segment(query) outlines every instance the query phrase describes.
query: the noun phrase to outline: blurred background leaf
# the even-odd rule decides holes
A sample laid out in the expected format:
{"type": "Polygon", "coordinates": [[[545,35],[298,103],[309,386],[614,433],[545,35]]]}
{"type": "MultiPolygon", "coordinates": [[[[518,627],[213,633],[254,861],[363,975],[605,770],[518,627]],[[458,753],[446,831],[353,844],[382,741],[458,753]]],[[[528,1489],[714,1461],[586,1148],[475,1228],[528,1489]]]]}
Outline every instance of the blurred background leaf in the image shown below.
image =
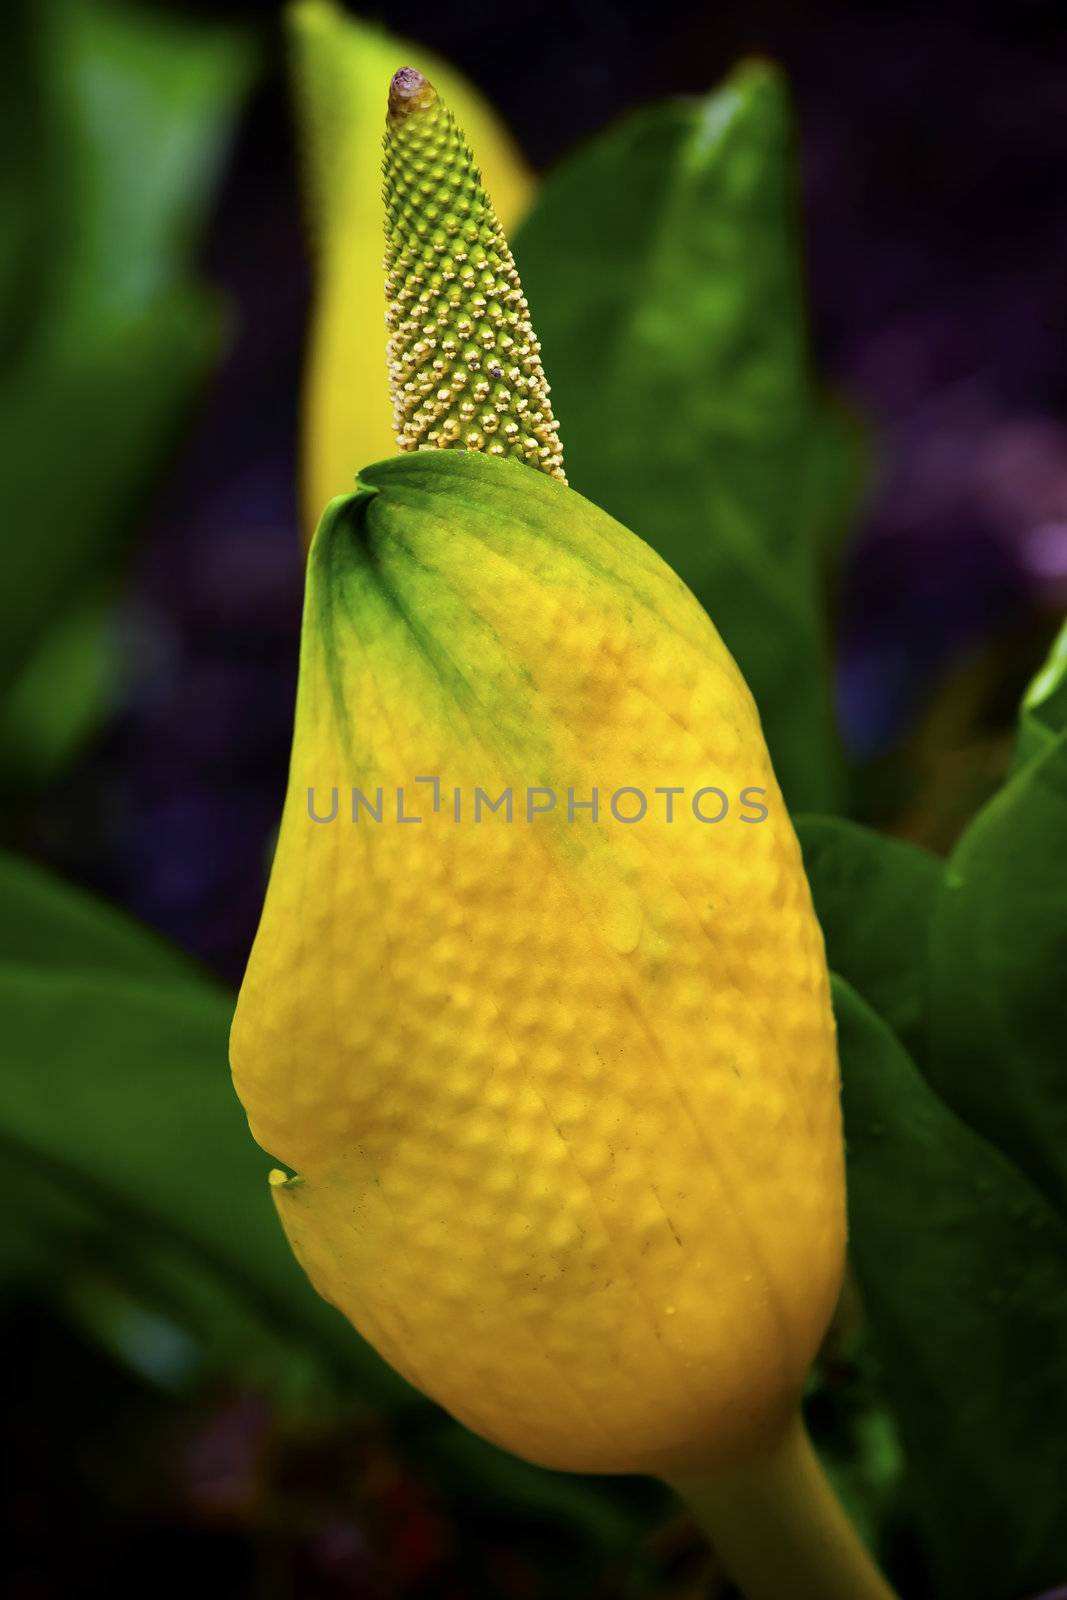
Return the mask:
{"type": "Polygon", "coordinates": [[[854,507],[863,465],[858,426],[821,391],[811,366],[800,268],[791,115],[782,78],[769,64],[748,63],[702,101],[676,102],[636,113],[570,158],[547,179],[514,245],[542,348],[572,485],[647,539],[680,574],[707,609],[754,691],[785,798],[793,809],[835,810],[843,796],[831,695],[828,557],[854,507]]]}
{"type": "Polygon", "coordinates": [[[274,1220],[265,1184],[269,1160],[252,1141],[228,1079],[227,1054],[232,996],[189,971],[181,959],[117,915],[25,868],[4,863],[3,921],[0,933],[0,989],[6,1025],[6,1071],[0,1079],[0,1137],[12,1160],[113,1218],[149,1251],[156,1232],[240,1290],[268,1329],[315,1344],[370,1393],[394,1401],[411,1391],[382,1365],[338,1314],[307,1289],[274,1220]]]}
{"type": "Polygon", "coordinates": [[[850,1206],[850,1254],[904,1443],[915,1519],[928,1559],[932,1593],[940,1600],[997,1600],[1034,1593],[1062,1578],[1067,1565],[1067,1529],[1062,1516],[1062,1437],[1049,1420],[1060,1412],[1067,1375],[1067,1227],[1011,1161],[961,1121],[933,1093],[889,1028],[842,979],[834,978],[834,1000],[840,1038],[850,1206]]]}
{"type": "Polygon", "coordinates": [[[885,836],[844,818],[802,815],[794,819],[831,969],[841,975],[890,1026],[918,1060],[924,1047],[928,931],[935,897],[943,869],[939,859],[912,844],[885,836]]]}
{"type": "Polygon", "coordinates": [[[1020,711],[1016,763],[1016,769],[1023,767],[1031,760],[1049,749],[1067,727],[1067,619],[1065,619],[1046,660],[1027,688],[1020,711]]]}
{"type": "Polygon", "coordinates": [[[239,105],[251,79],[253,56],[248,39],[229,30],[195,28],[157,12],[68,0],[42,5],[16,0],[5,46],[5,77],[15,88],[4,108],[9,130],[0,150],[6,248],[0,294],[0,472],[5,487],[0,633],[0,729],[11,741],[5,767],[30,781],[52,775],[95,722],[108,698],[103,603],[137,518],[174,444],[175,434],[220,348],[221,318],[218,300],[196,283],[191,264],[239,105]]]}
{"type": "Polygon", "coordinates": [[[949,858],[934,912],[931,940],[931,1080],[948,1104],[1010,1154],[1067,1217],[1067,906],[1067,728],[1011,777],[972,821],[949,858]]]}
{"type": "Polygon", "coordinates": [[[31,863],[0,850],[0,962],[86,972],[100,967],[117,974],[198,985],[206,984],[192,961],[152,932],[89,894],[65,883],[31,863]]]}
{"type": "Polygon", "coordinates": [[[118,690],[120,658],[113,622],[110,585],[95,590],[87,583],[84,598],[48,626],[18,672],[6,695],[0,698],[0,785],[38,789],[65,769],[78,752],[87,734],[101,723],[118,690]]]}

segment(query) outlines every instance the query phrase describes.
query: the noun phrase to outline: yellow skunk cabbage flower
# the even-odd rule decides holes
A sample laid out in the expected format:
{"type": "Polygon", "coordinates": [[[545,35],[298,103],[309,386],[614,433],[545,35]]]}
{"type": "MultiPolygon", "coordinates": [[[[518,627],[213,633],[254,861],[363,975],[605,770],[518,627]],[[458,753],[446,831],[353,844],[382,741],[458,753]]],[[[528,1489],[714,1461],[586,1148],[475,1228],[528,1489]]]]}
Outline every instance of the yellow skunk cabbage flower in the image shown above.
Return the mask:
{"type": "Polygon", "coordinates": [[[664,1472],[737,1459],[783,1431],[837,1298],[844,1248],[842,1146],[834,1036],[824,955],[798,850],[746,687],[708,618],[677,576],[639,539],[552,477],[483,454],[436,452],[399,457],[362,473],[360,493],[328,508],[310,555],[292,767],[276,859],[232,1034],[234,1078],[257,1140],[301,1176],[273,1190],[283,1225],[314,1283],[402,1373],[480,1433],[544,1465],[592,1471],[664,1472]]]}
{"type": "MultiPolygon", "coordinates": [[[[314,265],[314,304],[306,362],[302,415],[301,516],[308,543],[324,505],[336,495],[351,492],[356,467],[392,452],[391,406],[384,359],[386,336],[382,310],[381,217],[382,86],[411,48],[326,0],[296,0],[287,13],[297,119],[301,135],[304,188],[314,265]]],[[[415,55],[435,79],[477,146],[487,187],[503,226],[512,227],[523,213],[532,192],[532,178],[505,128],[483,99],[453,69],[421,49],[415,55]]]]}
{"type": "Polygon", "coordinates": [[[424,77],[410,68],[394,75],[385,154],[392,377],[401,454],[360,472],[357,492],[328,505],[309,554],[295,733],[283,820],[265,906],[232,1026],[232,1072],[256,1139],[296,1172],[270,1175],[281,1223],[314,1284],[398,1370],[477,1432],[550,1468],[664,1474],[692,1499],[750,1594],[805,1600],[878,1600],[888,1594],[832,1498],[797,1419],[801,1389],[839,1293],[845,1243],[845,1196],[835,1034],[823,947],[800,857],[748,689],[708,617],[678,577],[641,540],[567,486],[544,375],[511,255],[456,126],[424,77]]]}

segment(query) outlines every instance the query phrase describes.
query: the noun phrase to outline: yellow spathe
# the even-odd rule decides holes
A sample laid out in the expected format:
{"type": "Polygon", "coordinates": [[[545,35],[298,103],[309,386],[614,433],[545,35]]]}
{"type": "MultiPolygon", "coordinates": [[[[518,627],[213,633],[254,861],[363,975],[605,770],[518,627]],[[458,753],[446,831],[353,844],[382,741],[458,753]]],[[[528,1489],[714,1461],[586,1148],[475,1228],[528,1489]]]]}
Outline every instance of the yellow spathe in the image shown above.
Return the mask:
{"type": "Polygon", "coordinates": [[[824,953],[794,833],[779,795],[751,697],[711,622],[679,578],[640,540],[560,482],[511,460],[446,450],[393,458],[362,474],[363,493],[330,506],[311,551],[290,785],[266,903],[231,1036],[234,1078],[257,1140],[301,1177],[270,1189],[287,1233],[314,1283],[400,1371],[479,1433],[544,1465],[584,1470],[675,1473],[736,1463],[768,1449],[786,1428],[838,1293],[846,1235],[837,1059],[824,953]],[[735,802],[721,824],[698,821],[690,798],[707,787],[765,790],[766,821],[745,823],[735,802]],[[612,817],[608,797],[623,787],[649,797],[648,819],[628,825],[612,817]],[[512,787],[515,816],[470,814],[476,786],[494,798],[512,787]],[[351,787],[383,797],[383,821],[351,820],[351,787]],[[528,787],[551,787],[561,803],[526,822],[528,787]],[[566,791],[586,801],[597,788],[602,810],[567,818],[566,791]],[[309,787],[323,816],[336,785],[340,812],[330,824],[309,817],[309,787]],[[657,788],[681,788],[670,824],[657,788]],[[396,822],[396,789],[422,823],[396,822]],[[441,810],[433,811],[426,776],[441,779],[441,810]]]}
{"type": "Polygon", "coordinates": [[[314,302],[306,361],[301,428],[301,518],[308,542],[326,503],[336,495],[350,493],[359,468],[396,450],[387,372],[383,258],[382,147],[384,87],[399,67],[411,64],[423,69],[434,81],[476,150],[485,185],[504,230],[515,226],[532,192],[532,177],[497,115],[463,78],[433,54],[360,21],[326,0],[299,0],[287,12],[296,111],[300,137],[305,200],[313,256],[314,302]]]}

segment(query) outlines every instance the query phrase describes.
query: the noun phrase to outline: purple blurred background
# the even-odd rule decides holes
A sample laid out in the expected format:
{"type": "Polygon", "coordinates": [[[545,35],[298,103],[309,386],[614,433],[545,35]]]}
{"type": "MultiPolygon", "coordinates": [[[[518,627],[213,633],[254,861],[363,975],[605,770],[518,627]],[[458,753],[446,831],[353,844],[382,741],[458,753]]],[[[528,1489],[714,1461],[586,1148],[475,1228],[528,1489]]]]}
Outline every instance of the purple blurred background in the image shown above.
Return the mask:
{"type": "MultiPolygon", "coordinates": [[[[785,63],[798,107],[814,342],[822,369],[869,419],[875,446],[872,488],[843,584],[839,698],[848,744],[857,757],[877,757],[899,739],[940,675],[984,642],[1052,617],[1067,604],[1067,14],[1060,3],[839,5],[762,0],[710,6],[594,3],[546,8],[519,1],[506,7],[375,6],[374,16],[453,59],[498,104],[534,165],[542,169],[628,107],[666,93],[706,90],[744,53],[766,53],[785,63]]],[[[128,906],[233,981],[239,978],[258,913],[271,837],[283,793],[295,674],[301,580],[294,497],[294,440],[308,287],[274,6],[175,5],[188,14],[251,20],[266,28],[275,59],[245,118],[214,221],[204,271],[233,307],[229,353],[159,497],[124,604],[122,630],[130,670],[118,721],[77,773],[49,799],[37,826],[39,850],[65,871],[128,906]],[[70,829],[72,791],[84,826],[70,829]]]]}

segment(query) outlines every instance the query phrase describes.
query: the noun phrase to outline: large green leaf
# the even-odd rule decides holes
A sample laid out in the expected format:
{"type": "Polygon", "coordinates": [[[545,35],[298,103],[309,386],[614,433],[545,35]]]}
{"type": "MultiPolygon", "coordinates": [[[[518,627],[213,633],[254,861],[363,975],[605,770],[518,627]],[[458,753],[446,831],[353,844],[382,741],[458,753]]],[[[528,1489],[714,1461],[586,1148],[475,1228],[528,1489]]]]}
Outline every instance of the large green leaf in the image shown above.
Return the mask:
{"type": "Polygon", "coordinates": [[[921,1054],[925,1017],[927,939],[933,905],[943,865],[920,847],[876,833],[857,823],[836,817],[801,815],[794,818],[831,968],[842,975],[894,1030],[913,1054],[921,1054]]]}
{"type": "Polygon", "coordinates": [[[1062,1516],[1063,1440],[1067,1424],[1067,1226],[1009,1160],[954,1115],[931,1090],[891,1031],[843,980],[835,979],[834,994],[841,1048],[850,1205],[851,1254],[894,1405],[913,1481],[916,1511],[939,1600],[1016,1600],[1062,1578],[1067,1568],[1067,1523],[1062,1516]]]}
{"type": "Polygon", "coordinates": [[[705,101],[667,104],[636,114],[580,152],[548,179],[514,244],[550,379],[571,483],[657,547],[705,604],[753,688],[785,795],[794,809],[832,810],[839,794],[822,581],[825,554],[857,479],[855,432],[813,381],[806,339],[796,231],[790,115],[782,82],[771,66],[747,63],[705,101]]]}
{"type": "Polygon", "coordinates": [[[184,25],[156,12],[66,0],[35,6],[16,0],[7,66],[18,91],[9,121],[24,100],[33,114],[0,154],[0,188],[7,201],[5,240],[11,254],[0,279],[0,309],[5,359],[0,375],[0,473],[6,498],[0,549],[0,691],[32,698],[39,723],[54,715],[63,725],[63,740],[44,728],[40,752],[25,745],[33,730],[18,705],[0,714],[0,729],[14,733],[8,768],[24,755],[27,774],[46,773],[57,754],[77,744],[74,710],[86,728],[100,711],[100,697],[86,694],[68,705],[50,667],[71,637],[89,595],[97,601],[115,579],[125,541],[220,344],[218,303],[192,276],[192,256],[251,65],[247,41],[233,33],[184,25]],[[45,637],[53,624],[64,633],[58,646],[45,637]]]}
{"type": "Polygon", "coordinates": [[[1067,1216],[1067,729],[1010,779],[972,821],[951,855],[935,907],[931,937],[931,1051],[928,1069],[935,1087],[959,1113],[1011,1155],[1067,1216]]]}

